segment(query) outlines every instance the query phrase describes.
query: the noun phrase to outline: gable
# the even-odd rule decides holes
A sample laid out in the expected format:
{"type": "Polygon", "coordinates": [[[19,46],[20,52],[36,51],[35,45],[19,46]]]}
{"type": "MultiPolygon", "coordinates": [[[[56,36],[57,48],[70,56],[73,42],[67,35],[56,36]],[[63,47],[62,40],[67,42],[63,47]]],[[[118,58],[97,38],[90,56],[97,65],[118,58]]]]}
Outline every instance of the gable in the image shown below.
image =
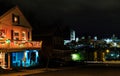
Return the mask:
{"type": "Polygon", "coordinates": [[[20,10],[17,6],[9,10],[1,16],[0,17],[0,23],[6,24],[7,27],[9,25],[14,26],[20,26],[32,29],[31,25],[30,24],[20,10]],[[14,23],[13,21],[13,17],[15,16],[19,18],[19,23],[14,23]]]}

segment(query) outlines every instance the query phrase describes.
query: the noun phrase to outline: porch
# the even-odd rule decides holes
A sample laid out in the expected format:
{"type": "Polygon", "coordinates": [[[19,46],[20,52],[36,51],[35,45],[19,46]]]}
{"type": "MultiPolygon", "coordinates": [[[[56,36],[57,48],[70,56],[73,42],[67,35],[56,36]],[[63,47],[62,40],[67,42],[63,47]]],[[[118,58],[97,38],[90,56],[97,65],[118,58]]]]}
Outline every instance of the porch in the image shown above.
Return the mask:
{"type": "Polygon", "coordinates": [[[37,49],[41,49],[42,47],[42,41],[13,41],[8,40],[4,41],[0,41],[0,52],[12,52],[16,51],[14,52],[28,49],[32,49],[30,50],[34,49],[32,50],[37,49]]]}
{"type": "Polygon", "coordinates": [[[31,65],[37,64],[38,61],[37,60],[38,56],[39,58],[38,51],[41,50],[42,46],[42,41],[13,41],[7,40],[9,41],[0,41],[0,67],[4,68],[5,69],[10,69],[12,64],[13,65],[16,67],[19,66],[26,67],[33,66],[31,65]],[[32,52],[34,56],[33,58],[32,56],[32,52]]]}

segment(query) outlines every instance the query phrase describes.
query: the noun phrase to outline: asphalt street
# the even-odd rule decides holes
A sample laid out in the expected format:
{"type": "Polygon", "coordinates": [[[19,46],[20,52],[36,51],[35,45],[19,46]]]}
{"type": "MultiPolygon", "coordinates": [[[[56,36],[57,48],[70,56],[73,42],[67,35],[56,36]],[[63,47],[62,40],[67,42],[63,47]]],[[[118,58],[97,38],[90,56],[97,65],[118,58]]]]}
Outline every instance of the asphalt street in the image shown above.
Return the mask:
{"type": "Polygon", "coordinates": [[[93,66],[81,67],[77,66],[79,67],[74,66],[76,67],[66,69],[60,70],[49,72],[40,73],[28,75],[26,76],[120,76],[120,66],[112,66],[114,67],[108,66],[93,66]]]}

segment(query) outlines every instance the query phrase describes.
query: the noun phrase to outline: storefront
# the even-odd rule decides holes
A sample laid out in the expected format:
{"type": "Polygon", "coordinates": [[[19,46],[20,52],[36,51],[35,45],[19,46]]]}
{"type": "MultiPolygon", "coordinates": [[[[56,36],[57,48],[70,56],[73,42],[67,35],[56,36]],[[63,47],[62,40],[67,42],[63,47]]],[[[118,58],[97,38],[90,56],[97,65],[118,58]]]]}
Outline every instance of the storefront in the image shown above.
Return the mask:
{"type": "Polygon", "coordinates": [[[38,50],[27,50],[23,52],[15,52],[11,53],[12,61],[12,66],[15,67],[25,67],[36,66],[38,63],[39,55],[38,54],[38,50]]]}

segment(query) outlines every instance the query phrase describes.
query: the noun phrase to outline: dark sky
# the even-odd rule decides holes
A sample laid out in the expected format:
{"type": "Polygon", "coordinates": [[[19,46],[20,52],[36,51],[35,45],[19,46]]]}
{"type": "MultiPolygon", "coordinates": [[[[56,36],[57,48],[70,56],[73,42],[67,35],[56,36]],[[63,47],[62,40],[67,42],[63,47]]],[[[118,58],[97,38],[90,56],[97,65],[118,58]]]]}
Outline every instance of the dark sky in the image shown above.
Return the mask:
{"type": "Polygon", "coordinates": [[[33,26],[33,30],[39,30],[45,27],[53,27],[57,25],[57,26],[61,26],[62,28],[66,26],[69,26],[77,30],[77,33],[81,35],[82,34],[87,34],[92,35],[92,34],[96,35],[103,34],[116,34],[120,36],[120,0],[0,0],[0,4],[1,6],[5,6],[18,5],[31,24],[33,26]]]}

